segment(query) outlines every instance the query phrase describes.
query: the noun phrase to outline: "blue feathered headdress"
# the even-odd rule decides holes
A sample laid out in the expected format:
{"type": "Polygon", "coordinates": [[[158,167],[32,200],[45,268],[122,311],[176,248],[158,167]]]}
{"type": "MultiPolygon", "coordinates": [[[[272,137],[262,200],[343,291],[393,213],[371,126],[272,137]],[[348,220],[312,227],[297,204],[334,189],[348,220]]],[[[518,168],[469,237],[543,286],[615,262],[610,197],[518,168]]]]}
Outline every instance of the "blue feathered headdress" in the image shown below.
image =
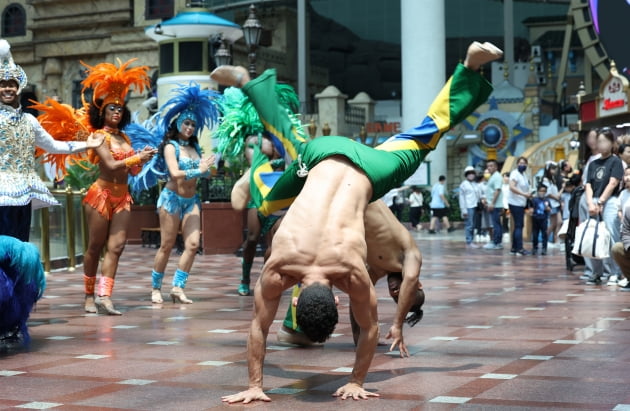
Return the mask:
{"type": "MultiPolygon", "coordinates": [[[[158,147],[174,122],[178,130],[185,119],[193,119],[196,124],[195,134],[199,135],[204,128],[210,128],[217,122],[219,114],[216,103],[223,98],[220,94],[212,90],[202,89],[199,84],[192,82],[187,86],[181,86],[172,90],[174,96],[163,104],[159,111],[142,125],[133,123],[125,127],[125,131],[130,137],[135,150],[140,150],[145,146],[158,147]]],[[[130,191],[135,195],[156,185],[159,180],[167,180],[168,172],[164,159],[161,155],[157,155],[144,165],[142,171],[136,175],[129,178],[130,191]]],[[[195,149],[200,152],[198,145],[195,149]]]]}
{"type": "Polygon", "coordinates": [[[192,81],[188,86],[181,86],[173,90],[174,96],[165,103],[159,113],[157,123],[157,134],[164,135],[175,121],[178,128],[185,119],[193,119],[196,124],[196,134],[199,135],[201,130],[212,127],[218,121],[219,113],[216,104],[222,97],[219,93],[208,89],[201,89],[200,85],[192,81]]]}

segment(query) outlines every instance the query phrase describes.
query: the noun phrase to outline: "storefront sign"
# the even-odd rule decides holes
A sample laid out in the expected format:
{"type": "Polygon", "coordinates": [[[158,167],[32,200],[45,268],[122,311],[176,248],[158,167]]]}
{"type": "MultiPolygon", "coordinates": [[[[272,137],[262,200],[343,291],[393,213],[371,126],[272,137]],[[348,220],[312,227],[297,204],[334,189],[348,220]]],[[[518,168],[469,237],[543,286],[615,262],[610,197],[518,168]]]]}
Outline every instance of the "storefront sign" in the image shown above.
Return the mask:
{"type": "Polygon", "coordinates": [[[371,122],[366,124],[366,132],[369,134],[383,133],[390,134],[394,134],[400,132],[400,122],[371,122]]]}
{"type": "Polygon", "coordinates": [[[624,83],[624,79],[615,72],[611,72],[611,77],[604,83],[600,89],[599,110],[599,117],[606,117],[626,113],[628,112],[627,79],[624,83]]]}

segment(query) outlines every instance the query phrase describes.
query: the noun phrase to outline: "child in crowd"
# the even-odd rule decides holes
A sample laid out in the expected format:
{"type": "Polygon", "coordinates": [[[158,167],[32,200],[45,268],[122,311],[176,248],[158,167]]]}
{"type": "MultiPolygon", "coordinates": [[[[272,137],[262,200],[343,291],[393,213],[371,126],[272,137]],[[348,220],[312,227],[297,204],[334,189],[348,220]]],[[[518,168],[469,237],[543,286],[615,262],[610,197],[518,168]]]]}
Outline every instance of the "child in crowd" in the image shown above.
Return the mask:
{"type": "Polygon", "coordinates": [[[548,221],[551,210],[551,205],[547,195],[547,186],[540,184],[537,190],[537,196],[532,199],[532,224],[533,244],[532,255],[536,255],[538,251],[538,246],[539,236],[542,236],[542,246],[541,255],[546,255],[547,251],[547,244],[548,238],[547,233],[548,221]]]}

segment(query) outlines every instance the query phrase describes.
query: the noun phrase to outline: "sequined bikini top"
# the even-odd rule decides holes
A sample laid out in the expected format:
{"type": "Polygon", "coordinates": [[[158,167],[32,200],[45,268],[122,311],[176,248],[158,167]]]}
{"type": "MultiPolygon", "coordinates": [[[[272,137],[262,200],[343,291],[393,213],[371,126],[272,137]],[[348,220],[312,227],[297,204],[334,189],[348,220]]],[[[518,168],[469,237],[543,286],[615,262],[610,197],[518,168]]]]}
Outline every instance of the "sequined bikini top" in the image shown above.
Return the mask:
{"type": "MultiPolygon", "coordinates": [[[[110,148],[110,152],[114,160],[123,160],[132,156],[136,154],[133,149],[127,151],[119,150],[111,150],[111,144],[112,134],[107,131],[103,129],[97,130],[105,135],[104,141],[110,148]]],[[[95,150],[89,150],[89,154],[88,154],[90,162],[97,164],[100,160],[95,150]]],[[[125,133],[119,132],[119,135],[123,137],[126,142],[131,145],[129,138],[125,133]]]]}
{"type": "MultiPolygon", "coordinates": [[[[194,159],[187,157],[180,157],[180,145],[174,139],[169,142],[174,146],[176,153],[176,157],[178,160],[178,165],[180,170],[186,171],[186,170],[199,168],[200,159],[194,159]]],[[[201,157],[200,149],[198,145],[193,146],[200,157],[201,157]]]]}

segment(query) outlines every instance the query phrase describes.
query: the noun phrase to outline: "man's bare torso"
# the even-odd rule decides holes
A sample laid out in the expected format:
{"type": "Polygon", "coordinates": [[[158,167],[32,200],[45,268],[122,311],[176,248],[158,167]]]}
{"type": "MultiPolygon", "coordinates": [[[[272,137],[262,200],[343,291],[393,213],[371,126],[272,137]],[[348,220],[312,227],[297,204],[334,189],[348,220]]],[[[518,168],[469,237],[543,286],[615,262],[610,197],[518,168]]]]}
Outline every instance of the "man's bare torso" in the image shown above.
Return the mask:
{"type": "Polygon", "coordinates": [[[365,219],[365,235],[367,246],[367,263],[370,269],[370,273],[377,276],[375,280],[391,272],[402,272],[403,264],[405,253],[413,248],[417,248],[414,240],[409,232],[398,220],[383,201],[379,201],[381,200],[370,203],[366,210],[365,219]]]}
{"type": "Polygon", "coordinates": [[[286,214],[274,237],[272,251],[263,271],[263,275],[267,272],[291,277],[295,281],[303,281],[305,277],[314,278],[325,278],[343,291],[348,291],[350,279],[357,270],[363,271],[366,254],[364,215],[368,200],[371,196],[371,183],[363,173],[343,157],[336,156],[324,160],[310,170],[304,187],[286,214]]]}

